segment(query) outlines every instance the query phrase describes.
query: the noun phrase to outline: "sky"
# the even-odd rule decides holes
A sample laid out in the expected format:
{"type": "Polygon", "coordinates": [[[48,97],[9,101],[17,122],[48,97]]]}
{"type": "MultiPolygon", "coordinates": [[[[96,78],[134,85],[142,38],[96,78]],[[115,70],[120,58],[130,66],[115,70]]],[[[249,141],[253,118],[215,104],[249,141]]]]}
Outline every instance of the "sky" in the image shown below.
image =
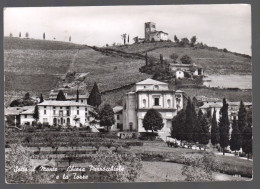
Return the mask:
{"type": "Polygon", "coordinates": [[[108,44],[119,43],[123,43],[121,34],[126,33],[130,35],[130,43],[133,43],[133,38],[137,36],[143,39],[144,35],[144,22],[155,22],[157,30],[169,33],[169,39],[174,40],[174,34],[180,39],[185,37],[190,38],[195,35],[199,42],[203,42],[209,46],[214,46],[220,48],[225,48],[232,51],[251,55],[251,9],[250,5],[242,4],[233,4],[231,5],[163,5],[141,6],[100,6],[78,7],[56,7],[6,8],[4,11],[4,35],[7,36],[12,33],[14,37],[18,37],[20,31],[24,38],[27,31],[30,38],[42,39],[44,31],[48,40],[68,41],[70,36],[73,43],[101,46],[108,44]]]}

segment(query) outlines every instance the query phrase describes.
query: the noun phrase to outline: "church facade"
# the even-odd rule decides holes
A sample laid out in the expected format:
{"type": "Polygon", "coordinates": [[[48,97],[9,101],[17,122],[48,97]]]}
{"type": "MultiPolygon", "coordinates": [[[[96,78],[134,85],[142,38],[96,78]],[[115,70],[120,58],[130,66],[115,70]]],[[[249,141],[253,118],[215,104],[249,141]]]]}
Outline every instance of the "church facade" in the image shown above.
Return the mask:
{"type": "Polygon", "coordinates": [[[158,81],[151,79],[147,79],[136,84],[133,91],[126,94],[125,99],[123,113],[123,130],[135,131],[142,132],[146,132],[143,126],[143,120],[146,113],[149,109],[156,109],[161,115],[163,119],[164,127],[159,131],[166,132],[170,132],[173,117],[183,108],[183,91],[176,91],[170,90],[168,84],[163,82],[158,81]]]}

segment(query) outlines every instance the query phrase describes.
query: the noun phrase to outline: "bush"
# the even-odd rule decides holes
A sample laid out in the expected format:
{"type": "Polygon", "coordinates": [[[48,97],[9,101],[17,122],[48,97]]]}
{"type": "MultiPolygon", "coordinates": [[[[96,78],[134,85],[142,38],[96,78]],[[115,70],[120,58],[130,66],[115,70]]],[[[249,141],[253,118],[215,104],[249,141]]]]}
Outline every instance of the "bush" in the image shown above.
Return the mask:
{"type": "Polygon", "coordinates": [[[137,178],[142,167],[141,159],[134,154],[132,153],[121,153],[123,154],[116,153],[109,151],[99,151],[92,159],[90,170],[91,174],[89,175],[91,180],[93,179],[93,182],[133,182],[137,178]],[[111,169],[113,166],[113,169],[117,169],[117,171],[95,171],[95,168],[100,168],[111,169]]]}
{"type": "Polygon", "coordinates": [[[183,166],[182,171],[182,175],[185,176],[186,176],[186,181],[212,181],[213,179],[212,172],[217,163],[215,159],[216,159],[215,155],[211,152],[212,153],[196,154],[186,154],[183,156],[184,162],[185,165],[183,166]]]}
{"type": "Polygon", "coordinates": [[[142,132],[141,134],[140,132],[140,136],[139,139],[142,140],[151,140],[151,141],[155,140],[158,135],[157,133],[147,132],[142,132]]]}

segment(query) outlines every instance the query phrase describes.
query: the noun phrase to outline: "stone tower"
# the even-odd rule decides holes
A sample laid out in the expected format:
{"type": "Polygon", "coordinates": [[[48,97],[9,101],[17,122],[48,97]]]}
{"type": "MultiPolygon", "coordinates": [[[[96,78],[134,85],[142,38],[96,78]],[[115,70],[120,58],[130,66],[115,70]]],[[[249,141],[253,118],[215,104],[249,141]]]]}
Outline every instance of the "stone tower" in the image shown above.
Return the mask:
{"type": "Polygon", "coordinates": [[[150,33],[157,31],[156,30],[156,24],[152,22],[148,22],[146,23],[145,24],[145,41],[150,41],[150,33]]]}

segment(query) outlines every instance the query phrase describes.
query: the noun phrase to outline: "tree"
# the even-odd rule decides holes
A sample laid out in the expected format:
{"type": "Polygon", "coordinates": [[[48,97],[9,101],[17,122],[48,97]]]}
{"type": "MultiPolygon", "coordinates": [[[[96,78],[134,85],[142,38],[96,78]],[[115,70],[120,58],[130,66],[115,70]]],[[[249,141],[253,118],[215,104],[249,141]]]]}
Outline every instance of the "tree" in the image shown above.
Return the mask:
{"type": "Polygon", "coordinates": [[[26,32],[25,37],[28,38],[29,38],[29,34],[30,33],[26,32]]]}
{"type": "Polygon", "coordinates": [[[192,142],[193,138],[192,140],[193,134],[193,123],[192,106],[191,100],[189,97],[187,104],[185,112],[186,116],[185,124],[184,127],[183,136],[184,140],[188,142],[192,142]]]}
{"type": "Polygon", "coordinates": [[[187,38],[182,38],[179,44],[181,45],[179,46],[184,46],[182,47],[189,45],[189,39],[187,38]]]}
{"type": "Polygon", "coordinates": [[[201,108],[198,113],[197,121],[194,121],[193,137],[193,141],[195,142],[199,142],[200,135],[201,131],[201,122],[203,115],[202,110],[201,112],[201,108]]]}
{"type": "Polygon", "coordinates": [[[110,105],[109,104],[105,104],[101,111],[100,112],[100,125],[102,126],[106,126],[107,128],[107,132],[109,131],[109,127],[110,127],[115,123],[114,112],[110,105]]]}
{"type": "Polygon", "coordinates": [[[220,110],[220,117],[221,115],[219,122],[220,141],[220,145],[223,150],[223,155],[225,155],[225,149],[229,144],[229,126],[228,109],[228,103],[227,105],[226,100],[224,97],[223,101],[223,105],[221,109],[220,110]]]}
{"type": "Polygon", "coordinates": [[[241,146],[241,134],[239,129],[237,123],[236,117],[234,117],[232,125],[232,130],[230,142],[230,148],[232,151],[236,151],[235,152],[240,150],[241,146]]]}
{"type": "Polygon", "coordinates": [[[246,109],[242,100],[241,100],[239,109],[238,114],[238,127],[240,131],[240,133],[243,133],[243,129],[246,127],[247,121],[247,113],[246,109]]]}
{"type": "Polygon", "coordinates": [[[174,53],[173,52],[170,56],[170,58],[174,61],[172,62],[177,63],[176,61],[178,58],[178,54],[174,53]]]}
{"type": "Polygon", "coordinates": [[[45,40],[45,31],[43,34],[43,40],[45,40]]]}
{"type": "Polygon", "coordinates": [[[192,48],[195,44],[197,40],[197,38],[198,37],[194,36],[190,39],[190,41],[192,48]]]}
{"type": "Polygon", "coordinates": [[[192,141],[196,143],[197,142],[199,142],[199,134],[201,129],[200,126],[198,116],[195,109],[195,104],[192,100],[191,103],[192,101],[191,106],[192,117],[193,131],[193,136],[192,141]]]}
{"type": "Polygon", "coordinates": [[[62,90],[59,90],[56,100],[59,101],[66,101],[66,98],[62,90]]]}
{"type": "Polygon", "coordinates": [[[252,128],[250,124],[246,126],[243,131],[242,136],[242,147],[243,153],[244,151],[247,155],[248,159],[249,159],[249,154],[252,153],[252,128]]]}
{"type": "Polygon", "coordinates": [[[163,56],[164,55],[160,54],[160,63],[163,64],[163,56]]]}
{"type": "Polygon", "coordinates": [[[164,124],[163,125],[163,120],[161,115],[157,110],[153,109],[149,109],[145,115],[143,121],[143,127],[144,127],[146,131],[151,130],[153,134],[154,131],[158,131],[158,130],[162,129],[162,128],[164,124]]]}
{"type": "Polygon", "coordinates": [[[19,32],[19,39],[21,36],[21,32],[19,32]]]}
{"type": "Polygon", "coordinates": [[[186,116],[185,115],[185,111],[183,108],[182,110],[178,112],[178,114],[174,117],[172,121],[171,136],[172,138],[176,138],[176,139],[181,141],[182,143],[183,137],[183,131],[184,129],[186,116]]]}
{"type": "Polygon", "coordinates": [[[148,56],[146,51],[145,58],[145,64],[147,67],[148,63],[148,56]]]}
{"type": "Polygon", "coordinates": [[[13,34],[11,33],[10,32],[9,37],[13,37],[13,34]]]}
{"type": "Polygon", "coordinates": [[[33,118],[35,119],[36,123],[36,125],[39,119],[39,112],[38,105],[36,105],[34,111],[33,118]]]}
{"type": "Polygon", "coordinates": [[[43,96],[41,93],[40,98],[40,103],[42,103],[44,101],[43,96]]]}
{"type": "Polygon", "coordinates": [[[209,142],[210,137],[209,128],[209,124],[207,118],[206,114],[205,116],[204,114],[200,122],[201,131],[199,139],[199,143],[203,145],[207,145],[209,142]]]}
{"type": "Polygon", "coordinates": [[[182,64],[191,64],[192,62],[192,60],[190,56],[186,55],[182,56],[180,60],[181,60],[182,64]]]}
{"type": "Polygon", "coordinates": [[[127,34],[125,33],[120,35],[122,36],[121,37],[124,43],[125,46],[127,34]]]}
{"type": "Polygon", "coordinates": [[[76,102],[79,102],[79,92],[77,88],[77,91],[76,102]]]}
{"type": "Polygon", "coordinates": [[[69,36],[69,42],[71,42],[71,36],[69,36]]]}
{"type": "Polygon", "coordinates": [[[211,142],[213,146],[214,144],[214,146],[219,143],[219,129],[217,124],[216,115],[216,111],[214,108],[213,117],[211,123],[211,142]]]}
{"type": "Polygon", "coordinates": [[[129,43],[129,36],[128,34],[128,38],[127,42],[129,43]]]}
{"type": "Polygon", "coordinates": [[[174,35],[174,39],[175,43],[179,43],[179,40],[176,35],[174,35]]]}
{"type": "Polygon", "coordinates": [[[95,82],[90,94],[88,100],[88,104],[97,108],[101,103],[101,95],[100,93],[97,85],[96,82],[95,82]]]}

